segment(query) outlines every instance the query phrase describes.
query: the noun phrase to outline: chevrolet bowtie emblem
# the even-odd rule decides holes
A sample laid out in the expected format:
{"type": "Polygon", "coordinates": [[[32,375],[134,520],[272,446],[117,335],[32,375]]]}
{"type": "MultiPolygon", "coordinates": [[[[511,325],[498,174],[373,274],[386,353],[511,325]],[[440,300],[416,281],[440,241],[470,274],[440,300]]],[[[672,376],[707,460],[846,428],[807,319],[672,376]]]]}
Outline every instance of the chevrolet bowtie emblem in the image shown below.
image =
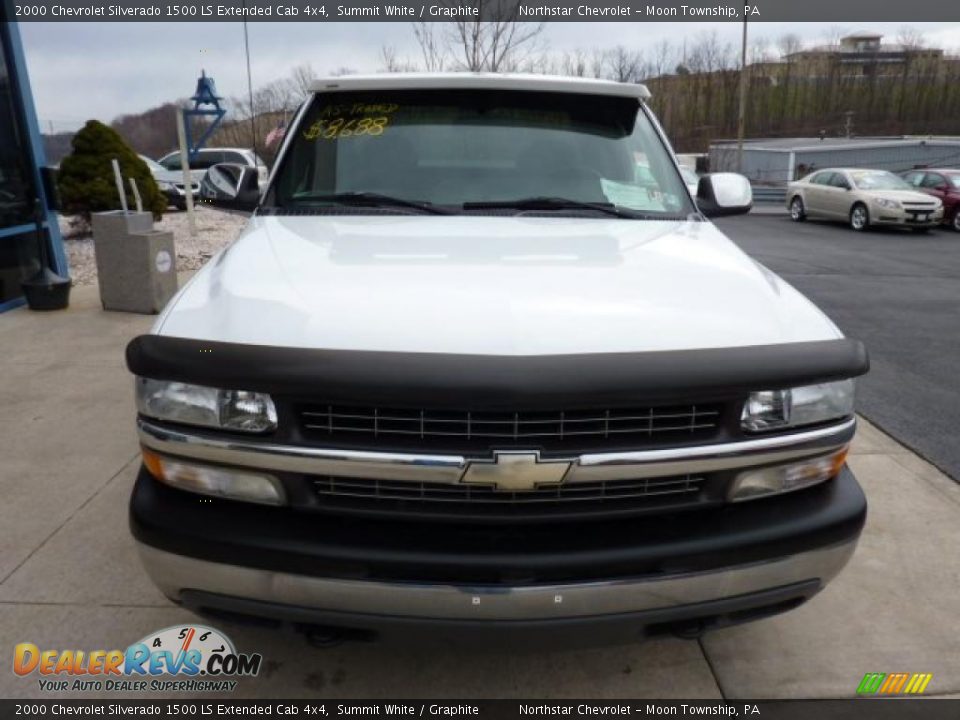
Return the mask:
{"type": "Polygon", "coordinates": [[[562,482],[570,466],[570,461],[541,461],[538,452],[495,452],[493,460],[474,460],[469,463],[460,480],[460,483],[493,486],[496,490],[512,492],[532,491],[543,485],[555,485],[562,482]]]}

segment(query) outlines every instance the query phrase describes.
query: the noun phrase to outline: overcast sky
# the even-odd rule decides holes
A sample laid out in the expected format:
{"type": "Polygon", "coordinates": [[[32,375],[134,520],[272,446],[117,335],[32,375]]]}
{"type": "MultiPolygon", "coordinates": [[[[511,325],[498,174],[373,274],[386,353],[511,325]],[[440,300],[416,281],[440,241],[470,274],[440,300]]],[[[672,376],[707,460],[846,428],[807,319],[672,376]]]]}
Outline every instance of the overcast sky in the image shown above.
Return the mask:
{"type": "MultiPolygon", "coordinates": [[[[77,129],[89,117],[109,122],[118,115],[139,112],[161,103],[192,95],[201,68],[215,78],[219,94],[229,98],[246,94],[242,23],[30,23],[20,24],[32,87],[43,132],[77,129]]],[[[345,66],[360,71],[376,71],[380,66],[380,49],[386,44],[412,60],[420,59],[409,23],[343,23],[311,24],[250,22],[249,27],[253,86],[286,76],[294,66],[309,63],[321,75],[345,66]]],[[[619,45],[647,51],[664,38],[677,45],[716,30],[721,42],[739,46],[740,23],[582,23],[558,22],[549,24],[542,39],[553,52],[619,45]]],[[[822,41],[835,25],[826,23],[780,23],[758,22],[750,25],[751,36],[775,39],[789,32],[798,34],[808,45],[822,41]]],[[[928,44],[960,53],[960,23],[917,24],[912,26],[924,33],[928,44]]],[[[888,42],[894,42],[902,23],[878,23],[863,25],[844,25],[843,30],[872,30],[884,33],[888,42]]]]}

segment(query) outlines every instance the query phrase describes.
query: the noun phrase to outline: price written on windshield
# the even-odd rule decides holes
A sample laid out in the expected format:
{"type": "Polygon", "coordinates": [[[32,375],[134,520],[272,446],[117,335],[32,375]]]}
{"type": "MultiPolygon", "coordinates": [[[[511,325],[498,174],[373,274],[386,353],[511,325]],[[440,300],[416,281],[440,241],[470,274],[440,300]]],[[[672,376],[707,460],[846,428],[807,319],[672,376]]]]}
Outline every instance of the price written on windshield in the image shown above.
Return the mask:
{"type": "Polygon", "coordinates": [[[307,140],[315,140],[319,139],[330,140],[360,136],[381,136],[389,125],[389,116],[341,117],[343,116],[315,121],[302,135],[307,140]]]}
{"type": "Polygon", "coordinates": [[[381,136],[389,125],[391,115],[399,109],[399,105],[395,103],[381,103],[357,102],[346,104],[333,104],[323,107],[318,115],[319,119],[308,127],[303,133],[304,139],[311,140],[323,139],[328,140],[360,136],[381,136]]]}

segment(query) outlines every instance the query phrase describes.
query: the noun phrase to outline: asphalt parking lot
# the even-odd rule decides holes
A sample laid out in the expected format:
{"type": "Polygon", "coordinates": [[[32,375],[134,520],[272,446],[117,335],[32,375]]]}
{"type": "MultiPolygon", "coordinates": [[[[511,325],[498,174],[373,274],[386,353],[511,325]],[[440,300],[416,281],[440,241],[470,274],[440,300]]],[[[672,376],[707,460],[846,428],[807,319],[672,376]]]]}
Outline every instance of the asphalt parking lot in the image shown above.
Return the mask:
{"type": "MultiPolygon", "coordinates": [[[[960,615],[960,485],[865,420],[861,422],[849,462],[869,497],[870,513],[858,550],[847,569],[822,593],[801,608],[781,616],[713,633],[698,641],[663,638],[649,642],[594,650],[523,652],[509,645],[482,653],[455,647],[427,650],[354,643],[320,651],[291,633],[216,623],[242,652],[262,652],[266,664],[258,677],[244,679],[229,697],[658,698],[851,697],[865,672],[931,672],[927,695],[960,697],[960,659],[953,630],[960,615]]],[[[0,479],[0,651],[10,654],[15,643],[30,641],[45,649],[121,649],[159,629],[195,621],[194,616],[164,600],[142,573],[127,526],[126,504],[139,464],[130,378],[124,366],[123,349],[130,338],[149,329],[153,317],[101,312],[95,286],[76,289],[70,310],[44,315],[20,309],[0,316],[0,434],[3,458],[0,479]]],[[[925,238],[882,234],[853,237],[843,229],[817,225],[795,226],[778,217],[751,216],[722,223],[750,252],[811,294],[849,333],[865,338],[873,350],[874,371],[864,384],[863,403],[868,415],[883,407],[887,383],[909,394],[914,375],[927,378],[918,388],[956,395],[955,383],[933,369],[920,371],[900,355],[898,326],[923,348],[956,346],[957,337],[934,337],[950,322],[945,305],[957,281],[932,254],[943,258],[956,241],[944,232],[925,238]],[[888,308],[873,312],[876,294],[888,308]],[[889,280],[900,275],[910,278],[907,286],[889,280]]],[[[141,693],[44,693],[34,677],[17,678],[8,667],[0,676],[1,697],[140,697],[141,693]]],[[[948,417],[914,405],[914,421],[929,427],[931,437],[951,426],[948,417]]]]}
{"type": "Polygon", "coordinates": [[[857,234],[842,224],[816,221],[793,223],[784,212],[721,219],[717,224],[748,253],[806,294],[838,324],[845,334],[865,341],[871,356],[871,370],[858,386],[858,409],[874,423],[960,482],[960,343],[960,234],[944,228],[923,235],[895,229],[879,229],[857,234]]]}

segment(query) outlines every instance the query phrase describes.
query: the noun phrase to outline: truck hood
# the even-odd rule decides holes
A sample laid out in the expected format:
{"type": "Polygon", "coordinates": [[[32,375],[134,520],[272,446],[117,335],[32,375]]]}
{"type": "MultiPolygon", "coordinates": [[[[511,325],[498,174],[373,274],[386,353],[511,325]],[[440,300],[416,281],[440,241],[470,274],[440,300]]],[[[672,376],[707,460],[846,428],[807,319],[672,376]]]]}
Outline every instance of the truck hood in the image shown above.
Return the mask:
{"type": "Polygon", "coordinates": [[[698,221],[653,221],[527,217],[523,216],[255,216],[237,241],[212,259],[181,291],[156,322],[154,333],[213,341],[293,347],[379,351],[519,355],[652,351],[757,345],[832,339],[841,335],[834,325],[797,291],[743,253],[711,223],[698,221]]]}

